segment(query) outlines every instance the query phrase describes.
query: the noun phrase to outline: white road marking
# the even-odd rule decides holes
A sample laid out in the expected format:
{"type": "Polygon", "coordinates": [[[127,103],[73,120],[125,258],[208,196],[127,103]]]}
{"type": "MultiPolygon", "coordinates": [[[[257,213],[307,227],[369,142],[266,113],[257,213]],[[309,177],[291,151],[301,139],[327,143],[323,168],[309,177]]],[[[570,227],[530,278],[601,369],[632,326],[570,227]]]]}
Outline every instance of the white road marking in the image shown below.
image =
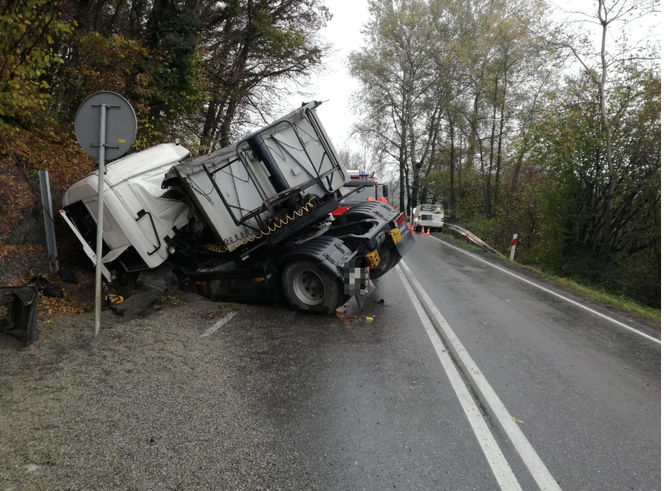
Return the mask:
{"type": "Polygon", "coordinates": [[[475,255],[450,244],[436,237],[433,237],[443,244],[486,264],[516,278],[528,284],[551,294],[561,299],[596,315],[619,326],[635,333],[659,344],[661,344],[661,340],[646,334],[641,331],[610,317],[573,300],[524,278],[510,271],[500,267],[475,255]]]}
{"type": "Polygon", "coordinates": [[[512,470],[493,436],[462,378],[445,348],[439,336],[425,312],[423,307],[405,277],[400,267],[397,271],[434,347],[437,355],[447,375],[488,462],[496,478],[501,489],[509,491],[522,489],[512,470]]]}
{"type": "Polygon", "coordinates": [[[204,332],[198,337],[206,337],[211,335],[215,332],[234,317],[238,312],[231,312],[225,316],[211,327],[204,332]]]}
{"type": "Polygon", "coordinates": [[[440,327],[451,346],[455,351],[489,406],[494,413],[542,491],[561,491],[560,487],[512,417],[502,402],[447,322],[419,283],[403,259],[399,265],[419,294],[422,301],[426,305],[440,327]]]}

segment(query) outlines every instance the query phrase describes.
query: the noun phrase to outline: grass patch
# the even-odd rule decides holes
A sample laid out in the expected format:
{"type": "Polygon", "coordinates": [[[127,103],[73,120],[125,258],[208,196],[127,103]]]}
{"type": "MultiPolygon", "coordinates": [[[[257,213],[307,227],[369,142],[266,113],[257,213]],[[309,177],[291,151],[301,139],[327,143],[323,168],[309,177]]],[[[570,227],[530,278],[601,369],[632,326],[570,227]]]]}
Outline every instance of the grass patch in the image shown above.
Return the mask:
{"type": "Polygon", "coordinates": [[[589,298],[594,301],[636,317],[643,319],[657,325],[661,325],[661,310],[639,304],[633,300],[628,298],[610,293],[596,286],[589,286],[580,284],[570,279],[549,275],[545,273],[539,272],[541,276],[556,285],[589,298]]]}
{"type": "MultiPolygon", "coordinates": [[[[536,275],[559,287],[585,297],[598,303],[659,326],[661,325],[661,310],[643,305],[633,300],[623,296],[610,293],[598,286],[580,284],[574,280],[549,274],[531,266],[509,261],[509,257],[492,255],[490,256],[501,261],[507,266],[514,269],[527,271],[536,275]]],[[[479,252],[489,256],[482,248],[472,245],[465,240],[448,233],[441,234],[447,239],[464,249],[474,252],[479,252]]]]}

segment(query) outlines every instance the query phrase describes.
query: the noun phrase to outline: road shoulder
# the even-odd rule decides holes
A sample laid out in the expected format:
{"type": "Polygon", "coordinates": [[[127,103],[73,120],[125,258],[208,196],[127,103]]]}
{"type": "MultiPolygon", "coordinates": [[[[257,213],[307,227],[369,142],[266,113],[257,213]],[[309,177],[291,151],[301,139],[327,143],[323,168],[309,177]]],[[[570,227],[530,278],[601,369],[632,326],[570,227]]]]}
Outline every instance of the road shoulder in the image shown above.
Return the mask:
{"type": "Polygon", "coordinates": [[[569,288],[564,287],[548,279],[545,275],[527,267],[502,260],[475,247],[469,247],[463,242],[449,237],[443,234],[435,234],[434,239],[482,261],[489,263],[498,269],[502,269],[533,283],[544,289],[549,290],[587,308],[598,312],[603,315],[611,318],[618,322],[630,326],[660,341],[661,335],[661,325],[646,319],[632,315],[613,306],[599,301],[569,288]]]}

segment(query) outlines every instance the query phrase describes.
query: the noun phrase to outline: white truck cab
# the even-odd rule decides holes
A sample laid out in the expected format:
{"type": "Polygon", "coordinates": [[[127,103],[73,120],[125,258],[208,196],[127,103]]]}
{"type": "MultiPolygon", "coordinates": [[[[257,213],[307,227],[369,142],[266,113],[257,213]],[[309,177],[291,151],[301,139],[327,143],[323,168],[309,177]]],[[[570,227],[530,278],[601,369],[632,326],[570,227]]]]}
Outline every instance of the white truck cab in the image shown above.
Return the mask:
{"type": "Polygon", "coordinates": [[[413,209],[411,220],[416,231],[419,232],[422,228],[427,229],[442,230],[444,223],[444,211],[442,205],[438,204],[421,204],[413,209]]]}
{"type": "MultiPolygon", "coordinates": [[[[105,179],[103,235],[104,245],[102,263],[105,265],[117,259],[127,272],[157,267],[169,257],[165,237],[173,236],[173,227],[184,227],[192,217],[189,207],[182,201],[169,198],[160,186],[167,171],[189,155],[189,151],[180,145],[172,144],[162,144],[134,153],[108,164],[105,179]]],[[[98,169],[71,186],[63,195],[63,206],[67,213],[67,223],[75,226],[75,232],[85,247],[86,243],[93,249],[95,245],[97,202],[98,169]]],[[[106,279],[110,281],[110,275],[105,272],[106,279]]]]}

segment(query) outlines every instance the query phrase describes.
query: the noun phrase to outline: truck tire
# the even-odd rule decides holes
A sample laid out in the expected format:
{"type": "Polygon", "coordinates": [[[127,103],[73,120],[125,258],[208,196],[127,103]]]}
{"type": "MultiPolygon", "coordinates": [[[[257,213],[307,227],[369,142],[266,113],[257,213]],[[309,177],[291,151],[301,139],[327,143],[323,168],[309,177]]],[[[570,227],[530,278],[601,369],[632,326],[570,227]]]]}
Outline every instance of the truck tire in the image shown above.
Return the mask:
{"type": "Polygon", "coordinates": [[[394,267],[399,260],[400,257],[398,252],[395,247],[389,246],[381,247],[378,251],[380,258],[380,262],[377,268],[373,269],[371,272],[371,279],[377,279],[381,277],[394,267]]]}
{"type": "Polygon", "coordinates": [[[310,261],[296,261],[286,265],[281,275],[284,294],[290,305],[295,309],[302,312],[323,315],[331,314],[348,299],[343,293],[343,284],[326,270],[315,263],[310,261]]]}

